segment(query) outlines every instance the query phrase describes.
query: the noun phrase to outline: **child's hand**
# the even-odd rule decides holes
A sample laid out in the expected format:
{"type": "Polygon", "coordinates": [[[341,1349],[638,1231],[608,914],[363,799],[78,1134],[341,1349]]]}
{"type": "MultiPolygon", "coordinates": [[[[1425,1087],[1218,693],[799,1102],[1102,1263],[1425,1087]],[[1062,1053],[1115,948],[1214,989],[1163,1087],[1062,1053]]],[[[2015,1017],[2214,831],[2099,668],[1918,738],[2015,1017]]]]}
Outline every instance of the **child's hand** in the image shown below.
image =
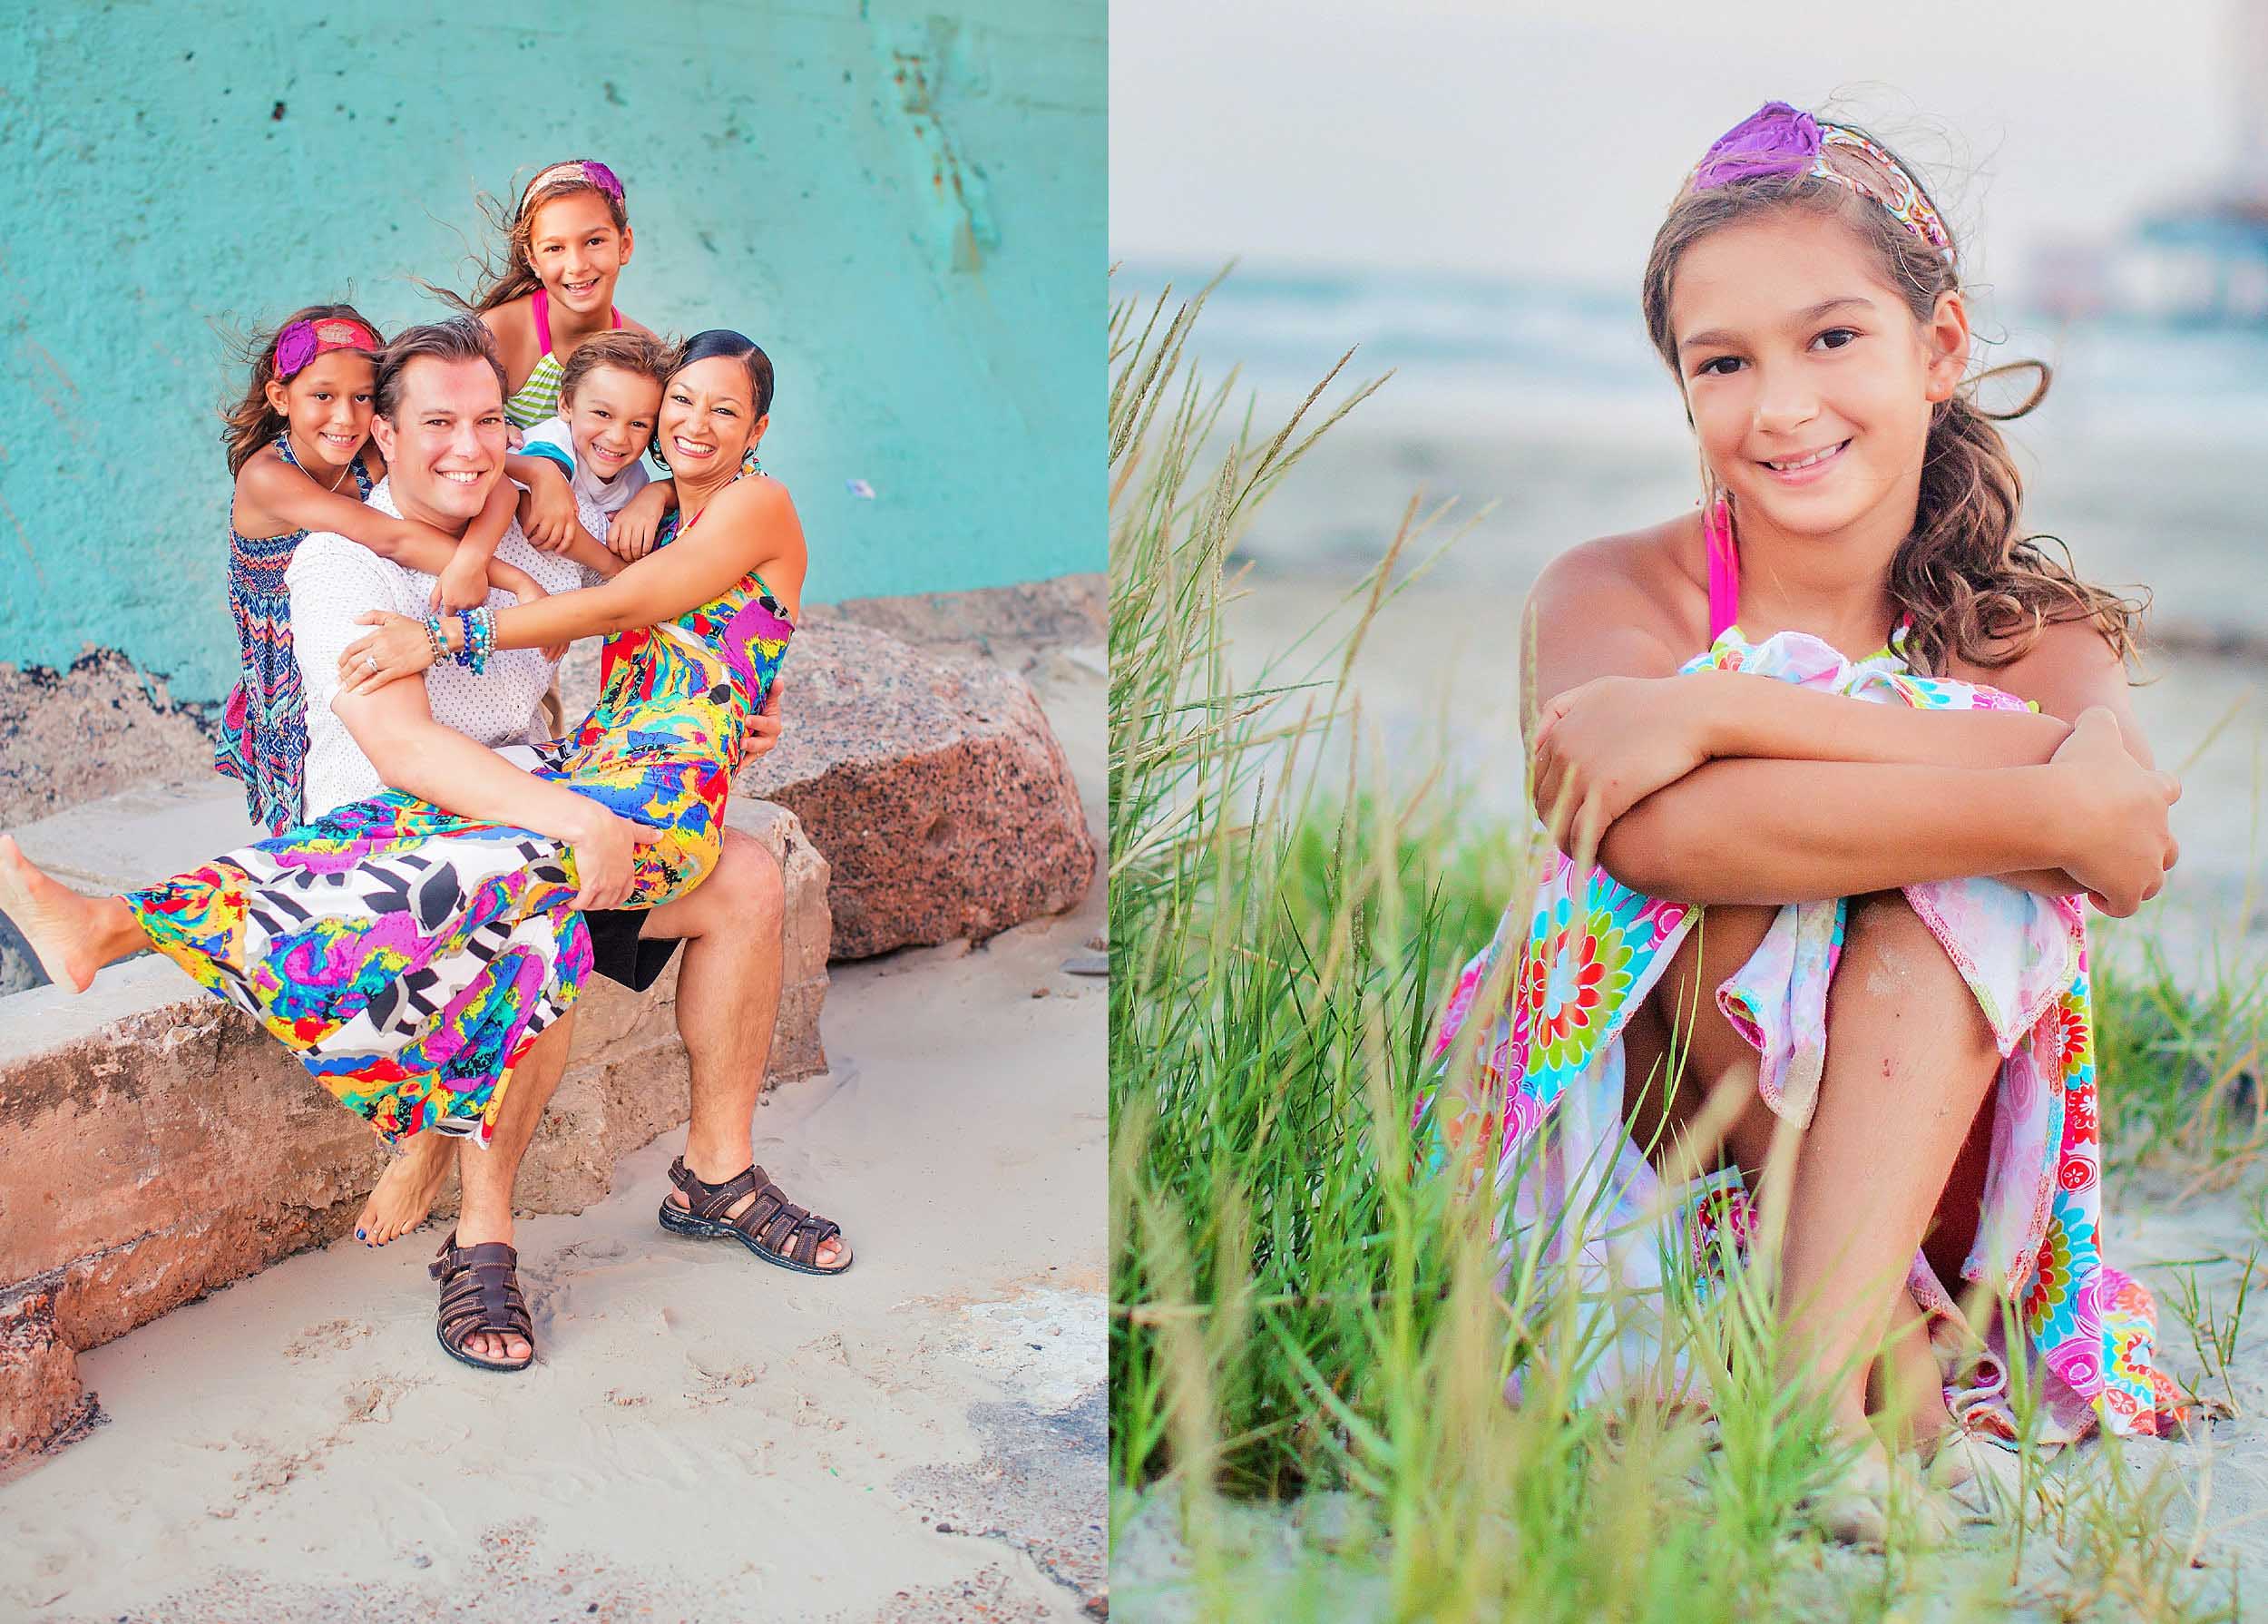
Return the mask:
{"type": "Polygon", "coordinates": [[[524,441],[524,432],[519,425],[507,422],[507,452],[515,454],[521,451],[524,441]]]}
{"type": "Polygon", "coordinates": [[[2169,827],[2168,810],[2180,797],[2181,786],[2174,775],[2144,768],[2126,749],[2116,720],[2109,709],[2097,706],[2082,713],[2049,765],[2065,772],[2068,814],[2059,827],[2068,845],[2062,866],[2106,915],[2128,916],[2161,890],[2165,875],[2178,859],[2178,848],[2169,827]]]}
{"type": "Polygon", "coordinates": [[[438,577],[429,604],[432,610],[455,611],[474,608],[484,603],[490,588],[488,571],[484,562],[461,550],[438,577]]]}
{"type": "Polygon", "coordinates": [[[1564,691],[1547,701],[1540,711],[1532,752],[1534,807],[1549,829],[1555,846],[1582,863],[1591,857],[1613,823],[1639,801],[1692,772],[1707,758],[1702,709],[1717,691],[1707,676],[1652,679],[1608,676],[1564,691]]]}
{"type": "Polygon", "coordinates": [[[357,616],[356,623],[377,628],[350,645],[341,654],[338,669],[342,695],[372,691],[399,679],[419,674],[434,663],[434,653],[423,622],[385,611],[369,611],[357,616]]]}
{"type": "Polygon", "coordinates": [[[545,552],[564,551],[579,527],[578,509],[567,475],[548,465],[536,474],[521,503],[521,528],[532,544],[545,552]]]}
{"type": "Polygon", "coordinates": [[[655,536],[670,508],[662,484],[656,482],[642,488],[611,521],[605,543],[610,550],[627,562],[642,558],[652,550],[655,536]]]}

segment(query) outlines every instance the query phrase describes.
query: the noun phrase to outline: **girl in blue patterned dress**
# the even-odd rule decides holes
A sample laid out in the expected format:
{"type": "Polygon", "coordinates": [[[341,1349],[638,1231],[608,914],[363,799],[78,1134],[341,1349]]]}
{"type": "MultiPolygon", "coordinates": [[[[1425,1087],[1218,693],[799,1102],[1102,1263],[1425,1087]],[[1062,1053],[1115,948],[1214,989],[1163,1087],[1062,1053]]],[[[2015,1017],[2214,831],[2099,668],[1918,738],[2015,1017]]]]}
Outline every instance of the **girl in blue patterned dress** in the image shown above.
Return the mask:
{"type": "Polygon", "coordinates": [[[301,821],[303,768],[308,745],[302,684],[291,641],[286,572],[300,541],[313,530],[338,533],[439,579],[438,603],[455,611],[483,603],[492,582],[528,603],[543,593],[532,576],[491,556],[512,520],[513,491],[506,484],[461,542],[417,523],[393,517],[363,505],[386,468],[369,436],[375,354],[383,345],[375,329],[348,304],[305,307],[255,347],[247,392],[224,416],[229,467],[235,484],[230,514],[229,597],[240,647],[240,678],[226,699],[214,768],[245,784],[248,815],[276,834],[301,821]]]}

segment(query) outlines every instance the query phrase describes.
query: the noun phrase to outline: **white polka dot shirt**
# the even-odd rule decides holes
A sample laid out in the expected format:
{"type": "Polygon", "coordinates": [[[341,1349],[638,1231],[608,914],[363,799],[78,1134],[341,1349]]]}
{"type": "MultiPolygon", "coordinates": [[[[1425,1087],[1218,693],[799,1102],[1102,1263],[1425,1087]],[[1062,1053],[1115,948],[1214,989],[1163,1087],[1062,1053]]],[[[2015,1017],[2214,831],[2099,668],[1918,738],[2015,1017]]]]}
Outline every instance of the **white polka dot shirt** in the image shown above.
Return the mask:
{"type": "MultiPolygon", "coordinates": [[[[316,531],[300,541],[287,572],[293,639],[306,695],[309,748],[304,770],[304,816],[310,820],[340,806],[378,794],[386,787],[329,705],[339,685],[337,663],[345,649],[369,631],[356,617],[375,608],[424,620],[436,578],[404,567],[341,535],[316,531]]],[[[433,719],[493,748],[541,741],[546,736],[540,706],[557,670],[538,650],[513,650],[493,653],[480,677],[452,660],[429,667],[423,679],[433,719]]],[[[494,557],[527,571],[550,592],[577,590],[600,578],[563,556],[539,551],[527,542],[515,523],[499,543],[494,557]]],[[[399,517],[387,481],[381,481],[369,498],[369,506],[399,517]]],[[[492,588],[486,603],[495,609],[517,602],[509,594],[492,588]]]]}

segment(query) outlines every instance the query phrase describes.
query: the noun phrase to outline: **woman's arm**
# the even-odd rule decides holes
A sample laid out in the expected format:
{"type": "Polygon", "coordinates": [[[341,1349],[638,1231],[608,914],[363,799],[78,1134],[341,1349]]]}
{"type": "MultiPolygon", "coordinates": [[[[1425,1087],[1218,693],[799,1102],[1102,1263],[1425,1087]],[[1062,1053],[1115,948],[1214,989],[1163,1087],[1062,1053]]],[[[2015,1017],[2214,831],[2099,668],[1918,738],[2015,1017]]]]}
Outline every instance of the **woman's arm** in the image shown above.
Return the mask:
{"type": "Polygon", "coordinates": [[[712,498],[700,522],[663,548],[627,566],[603,584],[577,592],[557,594],[541,603],[499,611],[495,621],[496,648],[526,648],[585,635],[612,633],[671,619],[714,599],[758,567],[779,577],[775,589],[790,593],[801,585],[805,548],[798,519],[784,488],[775,482],[751,480],[728,487],[712,498]]]}
{"type": "Polygon", "coordinates": [[[580,886],[573,905],[579,909],[615,907],[628,895],[633,879],[634,846],[653,837],[652,832],[556,782],[527,773],[478,742],[432,719],[423,683],[395,683],[371,692],[335,694],[330,705],[387,786],[474,820],[527,828],[572,846],[580,886]]]}
{"type": "MultiPolygon", "coordinates": [[[[656,624],[711,601],[758,568],[793,617],[807,568],[804,537],[787,490],[775,482],[749,480],[730,486],[712,497],[700,523],[598,586],[553,595],[537,603],[499,610],[494,619],[494,649],[541,647],[656,624]]],[[[342,683],[360,692],[424,670],[433,658],[421,623],[374,610],[359,619],[375,631],[347,649],[342,657],[342,683]]],[[[452,619],[443,626],[445,651],[453,655],[463,647],[463,626],[452,619]]]]}

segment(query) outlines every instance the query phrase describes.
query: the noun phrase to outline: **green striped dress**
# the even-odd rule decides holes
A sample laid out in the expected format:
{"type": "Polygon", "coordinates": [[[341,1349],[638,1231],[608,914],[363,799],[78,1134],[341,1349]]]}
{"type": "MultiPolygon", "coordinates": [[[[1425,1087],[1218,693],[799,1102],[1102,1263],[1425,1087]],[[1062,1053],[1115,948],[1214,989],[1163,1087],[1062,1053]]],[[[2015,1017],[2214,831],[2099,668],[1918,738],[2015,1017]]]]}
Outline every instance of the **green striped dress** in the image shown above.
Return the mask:
{"type": "MultiPolygon", "coordinates": [[[[531,296],[531,308],[541,352],[537,362],[523,384],[505,399],[505,413],[510,423],[523,431],[557,415],[564,365],[552,352],[546,291],[540,287],[531,296]]],[[[625,325],[618,308],[611,310],[611,327],[619,330],[625,325]]]]}

